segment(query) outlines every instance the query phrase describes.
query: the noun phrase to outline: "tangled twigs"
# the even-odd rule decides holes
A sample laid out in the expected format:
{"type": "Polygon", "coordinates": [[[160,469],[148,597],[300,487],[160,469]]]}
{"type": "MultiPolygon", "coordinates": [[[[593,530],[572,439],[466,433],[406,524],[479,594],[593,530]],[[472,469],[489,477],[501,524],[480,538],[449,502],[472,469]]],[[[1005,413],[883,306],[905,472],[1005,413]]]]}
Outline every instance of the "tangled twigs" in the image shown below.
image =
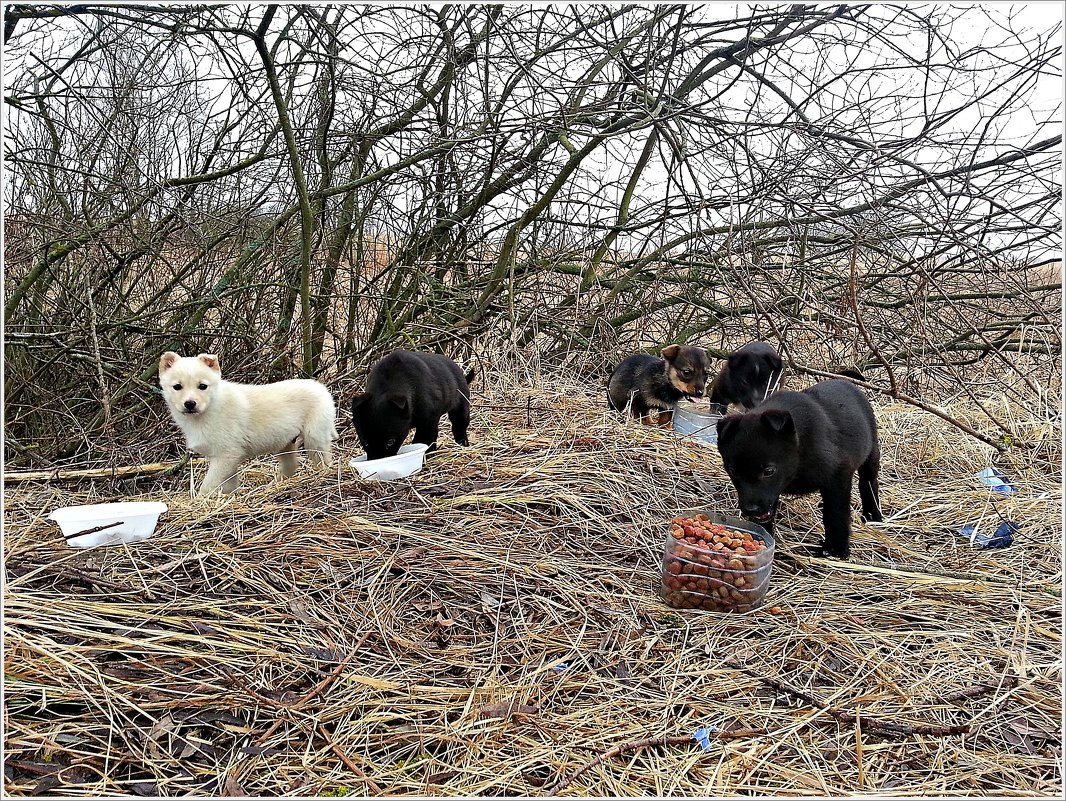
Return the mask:
{"type": "MultiPolygon", "coordinates": [[[[546,796],[555,796],[561,790],[575,781],[586,772],[596,766],[620,754],[652,747],[662,747],[697,742],[691,734],[686,736],[670,736],[645,739],[620,743],[595,758],[557,782],[545,792],[546,796]]],[[[720,739],[749,737],[762,735],[768,733],[769,729],[741,729],[729,731],[712,731],[709,735],[720,739]]]]}
{"type": "MultiPolygon", "coordinates": [[[[366,632],[358,641],[350,652],[336,667],[331,673],[314,687],[298,699],[289,711],[299,710],[309,701],[324,690],[337,679],[359,651],[369,636],[370,632],[366,632]]],[[[257,745],[264,745],[272,734],[278,729],[285,718],[279,717],[264,734],[259,737],[257,745]]]]}
{"type": "Polygon", "coordinates": [[[835,719],[848,723],[858,721],[864,729],[906,735],[914,735],[923,734],[937,736],[969,733],[970,727],[966,724],[946,726],[931,724],[916,724],[891,722],[835,708],[804,691],[771,677],[758,674],[745,667],[736,658],[726,659],[726,664],[732,667],[745,670],[762,683],[800,699],[817,708],[825,711],[835,719]]]}

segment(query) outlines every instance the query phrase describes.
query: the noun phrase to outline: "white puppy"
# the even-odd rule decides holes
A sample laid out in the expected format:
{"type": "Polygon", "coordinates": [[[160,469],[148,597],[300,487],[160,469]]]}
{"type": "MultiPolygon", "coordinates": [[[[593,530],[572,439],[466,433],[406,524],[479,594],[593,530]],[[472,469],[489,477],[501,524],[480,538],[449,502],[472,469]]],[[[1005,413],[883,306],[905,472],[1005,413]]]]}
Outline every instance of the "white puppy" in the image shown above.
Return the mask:
{"type": "Polygon", "coordinates": [[[207,474],[197,494],[208,495],[220,487],[230,493],[240,482],[239,465],[256,456],[278,453],[283,476],[290,477],[299,465],[295,442],[302,437],[304,447],[313,463],[328,466],[331,461],[331,441],[336,438],[334,401],[328,389],[317,381],[306,379],[287,380],[265,385],[247,385],[222,380],[218,356],[209,353],[187,358],[169,350],[162,355],[159,366],[160,384],[171,415],[186,437],[189,448],[208,459],[207,474]]]}

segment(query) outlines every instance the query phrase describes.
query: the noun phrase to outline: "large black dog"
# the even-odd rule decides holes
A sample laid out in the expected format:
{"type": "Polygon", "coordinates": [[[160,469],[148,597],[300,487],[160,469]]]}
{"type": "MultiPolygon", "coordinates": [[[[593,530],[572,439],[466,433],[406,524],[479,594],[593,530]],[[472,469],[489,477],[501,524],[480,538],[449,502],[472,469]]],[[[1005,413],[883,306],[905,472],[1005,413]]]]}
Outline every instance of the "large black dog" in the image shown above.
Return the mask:
{"type": "Polygon", "coordinates": [[[703,396],[709,367],[708,353],[702,348],[672,344],[662,348],[661,358],[646,354],[635,354],[624,359],[614,370],[608,380],[608,407],[622,412],[628,407],[632,416],[646,423],[667,424],[672,418],[672,411],[683,397],[699,398],[703,396]],[[653,420],[650,412],[656,412],[653,420]]]}
{"type": "Polygon", "coordinates": [[[784,371],[783,361],[775,349],[765,342],[756,341],[748,344],[730,354],[714,381],[709,394],[710,404],[720,413],[724,414],[729,404],[736,403],[749,411],[765,399],[770,393],[780,386],[784,371]]]}
{"type": "Polygon", "coordinates": [[[822,554],[847,559],[850,554],[850,523],[852,475],[858,472],[863,521],[881,522],[878,481],[880,454],[876,422],[871,405],[859,389],[846,380],[836,379],[819,383],[801,392],[776,392],[752,412],[723,418],[717,422],[718,446],[726,470],[737,490],[741,514],[772,531],[780,494],[821,493],[825,536],[822,554]]]}
{"type": "Polygon", "coordinates": [[[464,374],[456,363],[442,355],[398,350],[374,363],[368,378],[366,392],[356,396],[351,403],[353,420],[361,446],[365,449],[368,461],[397,454],[411,428],[415,428],[414,442],[427,444],[435,450],[440,418],[443,414],[448,413],[455,441],[463,446],[468,444],[467,433],[470,417],[469,382],[473,380],[474,371],[464,374]]]}

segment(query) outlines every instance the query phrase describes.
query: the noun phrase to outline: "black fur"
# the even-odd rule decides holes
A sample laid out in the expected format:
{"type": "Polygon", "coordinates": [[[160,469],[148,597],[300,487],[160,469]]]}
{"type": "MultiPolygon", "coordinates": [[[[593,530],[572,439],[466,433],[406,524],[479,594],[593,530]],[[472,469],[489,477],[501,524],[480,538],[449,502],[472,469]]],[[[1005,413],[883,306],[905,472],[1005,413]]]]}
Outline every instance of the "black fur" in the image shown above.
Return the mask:
{"type": "Polygon", "coordinates": [[[724,415],[729,404],[733,403],[750,410],[759,404],[770,390],[780,386],[784,367],[782,359],[775,349],[767,343],[756,340],[731,353],[712,384],[709,398],[713,408],[724,415]]]}
{"type": "Polygon", "coordinates": [[[867,377],[854,367],[839,366],[832,369],[831,372],[865,382],[868,381],[867,377]]]}
{"type": "Polygon", "coordinates": [[[435,449],[441,415],[448,413],[455,441],[463,446],[468,444],[467,433],[470,417],[469,382],[473,380],[474,370],[464,375],[456,363],[442,355],[398,350],[374,363],[368,378],[366,392],[356,396],[351,403],[353,420],[360,443],[366,452],[368,461],[397,454],[411,428],[416,428],[413,442],[429,444],[431,450],[435,449]]]}
{"type": "Polygon", "coordinates": [[[709,366],[708,352],[701,348],[672,344],[662,349],[662,358],[644,354],[638,354],[627,357],[615,368],[607,382],[608,407],[621,412],[629,406],[633,417],[646,420],[650,412],[664,413],[669,417],[677,403],[684,397],[701,398],[704,393],[709,366]]]}
{"type": "Polygon", "coordinates": [[[881,521],[878,481],[880,454],[876,421],[871,406],[861,391],[845,379],[823,381],[802,392],[780,392],[772,395],[752,412],[723,418],[717,422],[718,446],[726,470],[737,491],[742,515],[772,530],[780,494],[821,493],[825,538],[822,555],[849,558],[852,475],[858,472],[863,521],[881,521]]]}

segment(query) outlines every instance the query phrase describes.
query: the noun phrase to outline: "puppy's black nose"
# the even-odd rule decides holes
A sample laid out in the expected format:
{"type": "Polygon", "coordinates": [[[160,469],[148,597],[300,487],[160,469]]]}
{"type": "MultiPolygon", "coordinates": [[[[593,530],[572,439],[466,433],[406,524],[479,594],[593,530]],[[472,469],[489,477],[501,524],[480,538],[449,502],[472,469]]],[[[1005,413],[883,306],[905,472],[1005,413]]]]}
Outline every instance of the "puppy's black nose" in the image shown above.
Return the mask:
{"type": "Polygon", "coordinates": [[[186,410],[192,411],[196,409],[197,403],[195,399],[189,399],[184,402],[184,406],[186,410]]]}

